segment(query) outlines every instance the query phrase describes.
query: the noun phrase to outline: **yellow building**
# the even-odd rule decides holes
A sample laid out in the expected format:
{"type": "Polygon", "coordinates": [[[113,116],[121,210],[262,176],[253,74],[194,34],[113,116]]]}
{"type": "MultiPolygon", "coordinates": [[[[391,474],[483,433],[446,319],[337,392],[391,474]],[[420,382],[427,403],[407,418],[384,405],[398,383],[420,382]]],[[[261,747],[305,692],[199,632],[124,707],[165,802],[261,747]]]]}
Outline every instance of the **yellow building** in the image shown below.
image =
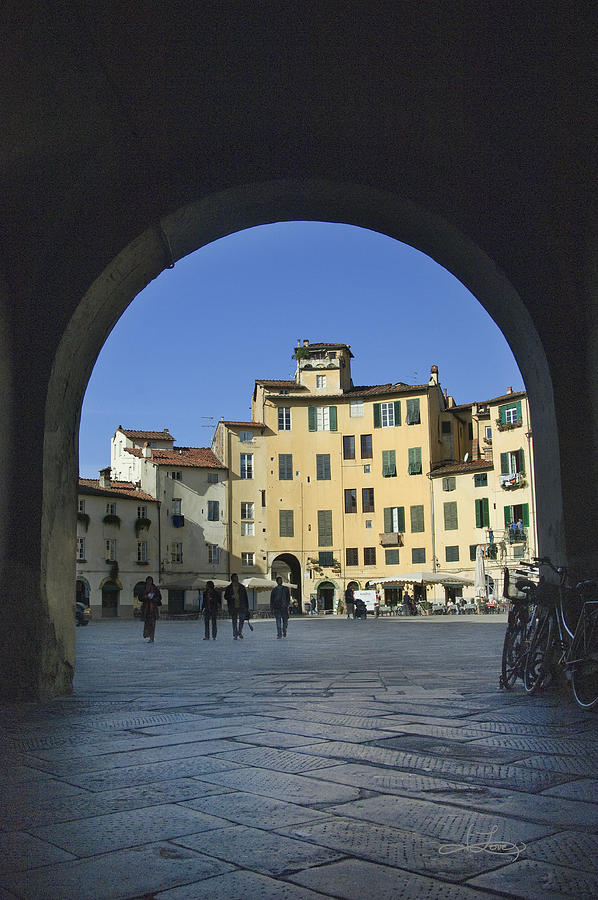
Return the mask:
{"type": "Polygon", "coordinates": [[[401,382],[372,386],[354,386],[351,377],[351,350],[347,344],[302,342],[295,348],[296,374],[293,380],[256,380],[252,403],[251,423],[220,422],[216,432],[212,449],[229,470],[229,546],[231,553],[231,572],[237,570],[241,578],[254,574],[286,576],[298,586],[297,597],[304,605],[314,596],[322,609],[333,610],[349,583],[361,590],[396,572],[430,569],[434,566],[433,508],[428,473],[458,460],[471,448],[471,410],[461,417],[453,413],[454,402],[440,388],[437,367],[433,366],[428,384],[411,385],[401,382]]]}

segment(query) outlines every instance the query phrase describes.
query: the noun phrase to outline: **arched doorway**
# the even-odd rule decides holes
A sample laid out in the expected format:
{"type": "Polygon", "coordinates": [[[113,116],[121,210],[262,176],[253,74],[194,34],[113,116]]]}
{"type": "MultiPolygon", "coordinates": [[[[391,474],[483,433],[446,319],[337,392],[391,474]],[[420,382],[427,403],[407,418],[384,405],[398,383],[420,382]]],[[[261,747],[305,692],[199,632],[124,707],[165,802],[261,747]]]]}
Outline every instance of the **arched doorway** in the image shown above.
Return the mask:
{"type": "Polygon", "coordinates": [[[120,593],[120,588],[118,584],[108,579],[102,586],[102,595],[101,618],[113,618],[118,617],[120,593]]]}
{"type": "Polygon", "coordinates": [[[63,600],[71,589],[66,582],[74,536],[71,485],[76,477],[76,428],[87,381],[107,334],[133,298],[159,273],[183,257],[219,237],[259,224],[297,219],[347,223],[378,231],[417,248],[448,269],[472,292],[507,335],[523,375],[534,414],[535,460],[541,552],[564,558],[560,454],[551,376],[545,353],[531,316],[499,266],[455,226],[422,207],[389,193],[351,184],[306,181],[275,181],[240,187],[187,205],[138,236],[99,275],[75,309],[54,356],[45,405],[42,515],[40,565],[46,576],[47,606],[58,636],[49,655],[56,653],[56,661],[48,669],[59,684],[70,678],[74,659],[74,628],[63,600]]]}
{"type": "Polygon", "coordinates": [[[302,613],[301,568],[298,558],[292,554],[284,553],[276,556],[272,561],[270,567],[272,580],[274,580],[280,575],[284,580],[297,586],[291,590],[292,608],[294,612],[299,614],[302,613]]]}
{"type": "Polygon", "coordinates": [[[318,609],[322,611],[326,614],[332,614],[334,610],[335,584],[329,581],[323,581],[319,583],[317,590],[317,595],[318,609]]]}

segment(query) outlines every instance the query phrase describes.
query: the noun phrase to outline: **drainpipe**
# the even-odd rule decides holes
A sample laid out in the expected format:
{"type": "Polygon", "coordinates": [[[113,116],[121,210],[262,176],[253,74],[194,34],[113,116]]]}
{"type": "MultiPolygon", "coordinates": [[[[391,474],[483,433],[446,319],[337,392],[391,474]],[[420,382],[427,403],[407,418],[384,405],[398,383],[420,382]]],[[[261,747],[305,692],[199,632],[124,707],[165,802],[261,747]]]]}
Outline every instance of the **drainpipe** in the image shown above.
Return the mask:
{"type": "Polygon", "coordinates": [[[232,569],[231,557],[232,549],[232,477],[231,454],[231,434],[230,429],[227,428],[227,454],[228,476],[229,483],[228,486],[228,526],[227,530],[228,534],[228,546],[227,550],[228,564],[228,575],[230,576],[232,569]]]}
{"type": "Polygon", "coordinates": [[[162,564],[161,541],[161,503],[158,499],[157,502],[158,526],[158,574],[159,580],[162,573],[162,564]]]}

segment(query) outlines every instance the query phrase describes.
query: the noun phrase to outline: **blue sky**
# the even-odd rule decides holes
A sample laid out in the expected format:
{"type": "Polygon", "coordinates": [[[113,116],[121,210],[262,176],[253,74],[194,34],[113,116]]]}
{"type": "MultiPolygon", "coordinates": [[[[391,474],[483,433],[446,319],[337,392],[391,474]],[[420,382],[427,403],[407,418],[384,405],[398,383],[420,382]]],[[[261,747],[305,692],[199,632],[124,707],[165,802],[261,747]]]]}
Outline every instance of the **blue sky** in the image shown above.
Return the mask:
{"type": "Polygon", "coordinates": [[[119,424],[128,429],[161,430],[168,427],[180,446],[209,446],[217,419],[248,420],[255,378],[290,378],[295,374],[292,354],[298,339],[348,343],[353,351],[352,372],[354,384],[374,384],[390,382],[427,383],[431,365],[438,365],[441,384],[460,403],[499,396],[509,387],[524,389],[522,378],[505,338],[477,300],[453,275],[422,253],[389,237],[352,226],[311,222],[287,222],[253,228],[216,241],[178,262],[174,269],[165,271],[133,300],[116,325],[100,353],[88,385],[82,409],[80,432],[80,475],[95,478],[100,468],[109,464],[109,439],[119,424]]]}

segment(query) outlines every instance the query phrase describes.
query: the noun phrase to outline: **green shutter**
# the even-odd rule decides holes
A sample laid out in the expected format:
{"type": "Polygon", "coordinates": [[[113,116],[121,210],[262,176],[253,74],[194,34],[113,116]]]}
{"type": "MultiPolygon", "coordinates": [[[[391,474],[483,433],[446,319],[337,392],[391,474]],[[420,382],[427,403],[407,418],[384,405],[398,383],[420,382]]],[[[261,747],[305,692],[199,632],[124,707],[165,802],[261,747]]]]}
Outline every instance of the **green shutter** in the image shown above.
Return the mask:
{"type": "Polygon", "coordinates": [[[394,422],[395,426],[401,426],[401,405],[399,400],[394,401],[394,422]]]}
{"type": "Polygon", "coordinates": [[[482,504],[482,527],[489,527],[489,502],[488,498],[482,498],[481,502],[482,504]]]}
{"type": "Polygon", "coordinates": [[[385,563],[388,565],[399,565],[399,549],[385,549],[385,563]]]}
{"type": "Polygon", "coordinates": [[[476,527],[482,527],[482,499],[475,499],[475,509],[476,527]]]}
{"type": "Polygon", "coordinates": [[[405,511],[404,507],[398,507],[398,530],[401,534],[405,532],[405,511]]]}
{"type": "Polygon", "coordinates": [[[512,510],[510,505],[504,507],[504,520],[505,528],[508,528],[511,523],[512,519],[512,510]]]}
{"type": "Polygon", "coordinates": [[[337,406],[329,406],[329,427],[330,431],[337,431],[337,406]]]}
{"type": "Polygon", "coordinates": [[[308,406],[308,428],[310,432],[317,430],[317,419],[316,408],[312,406],[308,406]]]}
{"type": "Polygon", "coordinates": [[[383,477],[392,477],[396,476],[396,450],[387,450],[382,452],[382,473],[383,477]]]}
{"type": "Polygon", "coordinates": [[[318,510],[318,546],[332,546],[332,510],[318,510]]]}
{"type": "Polygon", "coordinates": [[[418,397],[414,399],[408,399],[406,402],[407,406],[406,421],[407,425],[415,424],[419,424],[421,420],[420,417],[420,402],[418,397]]]}
{"type": "Polygon", "coordinates": [[[408,451],[408,472],[410,475],[415,474],[422,474],[421,446],[416,448],[410,448],[408,451]]]}
{"type": "Polygon", "coordinates": [[[281,537],[294,537],[294,514],[293,510],[279,510],[279,531],[281,537]]]}
{"type": "Polygon", "coordinates": [[[388,533],[392,532],[392,508],[384,508],[384,532],[388,533]]]}
{"type": "Polygon", "coordinates": [[[381,428],[381,403],[373,403],[373,410],[374,428],[381,428]]]}
{"type": "Polygon", "coordinates": [[[505,425],[506,423],[506,406],[500,406],[499,409],[499,420],[501,425],[505,425]]]}
{"type": "Polygon", "coordinates": [[[444,524],[445,530],[455,530],[458,528],[457,505],[456,501],[444,502],[444,524]]]}
{"type": "Polygon", "coordinates": [[[522,422],[522,406],[521,401],[517,401],[515,405],[517,409],[517,415],[518,421],[522,422]]]}
{"type": "Polygon", "coordinates": [[[411,531],[413,533],[420,533],[425,530],[424,521],[424,505],[415,505],[410,507],[411,531]]]}
{"type": "Polygon", "coordinates": [[[505,475],[509,474],[509,453],[500,453],[501,469],[501,475],[505,475]]]}
{"type": "Polygon", "coordinates": [[[521,449],[517,451],[518,459],[518,470],[521,474],[525,474],[525,456],[524,451],[525,450],[521,449]]]}
{"type": "Polygon", "coordinates": [[[529,527],[529,508],[528,504],[522,504],[522,522],[524,527],[529,527]]]}

